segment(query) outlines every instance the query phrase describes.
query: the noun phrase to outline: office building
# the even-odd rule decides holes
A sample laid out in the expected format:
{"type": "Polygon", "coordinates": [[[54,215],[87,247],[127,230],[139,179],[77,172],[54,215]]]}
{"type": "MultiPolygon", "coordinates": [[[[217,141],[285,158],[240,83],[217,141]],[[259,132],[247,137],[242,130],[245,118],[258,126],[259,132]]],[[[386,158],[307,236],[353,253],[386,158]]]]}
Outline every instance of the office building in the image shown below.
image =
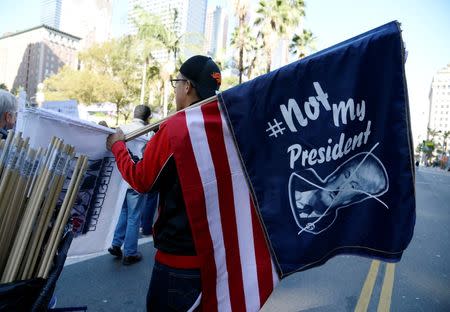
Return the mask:
{"type": "Polygon", "coordinates": [[[205,24],[205,49],[206,53],[215,58],[219,53],[223,55],[227,54],[228,26],[228,16],[223,8],[218,6],[207,12],[205,24]]]}
{"type": "Polygon", "coordinates": [[[59,29],[60,25],[62,0],[41,0],[41,24],[44,24],[56,29],[59,29]]]}
{"type": "Polygon", "coordinates": [[[101,43],[111,38],[112,24],[112,0],[64,0],[62,4],[61,13],[60,30],[81,38],[80,47],[81,50],[88,48],[95,43],[101,43]]]}
{"type": "Polygon", "coordinates": [[[43,25],[15,33],[0,37],[0,82],[5,83],[10,90],[18,90],[21,86],[27,93],[27,98],[32,100],[36,93],[38,84],[42,82],[48,77],[57,73],[62,66],[68,65],[74,68],[78,66],[77,52],[80,38],[61,31],[46,25],[43,25]]]}
{"type": "Polygon", "coordinates": [[[430,90],[429,95],[429,111],[428,128],[433,130],[445,132],[446,131],[450,131],[450,63],[448,65],[437,72],[434,76],[432,81],[430,90]]]}
{"type": "MultiPolygon", "coordinates": [[[[185,48],[180,53],[186,57],[202,52],[203,44],[203,36],[205,28],[205,23],[207,0],[130,0],[128,16],[129,32],[133,34],[137,31],[133,21],[137,16],[137,12],[134,6],[139,6],[146,11],[159,17],[162,23],[169,29],[175,32],[180,38],[185,48]],[[200,47],[196,51],[194,46],[200,47]],[[186,48],[188,45],[191,48],[186,48]]],[[[167,51],[159,51],[153,55],[162,62],[167,56],[167,51]]]]}

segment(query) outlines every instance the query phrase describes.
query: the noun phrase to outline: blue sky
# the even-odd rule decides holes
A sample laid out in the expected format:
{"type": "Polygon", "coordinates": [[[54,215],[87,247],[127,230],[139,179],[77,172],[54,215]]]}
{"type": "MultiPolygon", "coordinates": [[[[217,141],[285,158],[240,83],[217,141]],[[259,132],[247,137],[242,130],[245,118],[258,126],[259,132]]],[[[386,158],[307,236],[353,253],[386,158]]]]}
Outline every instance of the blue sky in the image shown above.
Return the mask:
{"type": "MultiPolygon", "coordinates": [[[[305,0],[307,6],[305,24],[314,34],[316,38],[316,46],[318,50],[322,49],[393,20],[397,20],[402,23],[403,37],[409,53],[406,68],[414,137],[424,136],[428,117],[428,94],[433,74],[450,62],[450,1],[446,0],[373,0],[369,1],[359,0],[305,0]]],[[[0,33],[25,29],[39,24],[40,16],[40,0],[0,0],[2,9],[0,15],[0,33]]],[[[124,31],[126,23],[127,0],[113,0],[114,5],[113,28],[113,33],[117,35],[124,31]]],[[[224,4],[231,1],[219,0],[209,0],[208,6],[224,4]]]]}

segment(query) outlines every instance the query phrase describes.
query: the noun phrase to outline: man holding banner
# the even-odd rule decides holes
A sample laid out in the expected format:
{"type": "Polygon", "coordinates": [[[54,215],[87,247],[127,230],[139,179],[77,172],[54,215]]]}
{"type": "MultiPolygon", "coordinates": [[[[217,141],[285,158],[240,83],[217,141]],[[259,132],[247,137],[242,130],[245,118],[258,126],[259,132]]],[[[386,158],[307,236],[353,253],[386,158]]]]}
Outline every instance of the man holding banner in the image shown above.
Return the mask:
{"type": "MultiPolygon", "coordinates": [[[[147,145],[142,160],[135,164],[131,160],[125,144],[123,132],[119,131],[108,138],[107,145],[116,158],[118,167],[124,178],[133,188],[142,193],[150,191],[160,191],[160,202],[159,215],[154,226],[154,242],[157,252],[151,280],[147,296],[147,311],[167,311],[172,309],[184,311],[199,304],[201,291],[200,270],[201,261],[197,255],[187,214],[176,165],[173,155],[175,147],[171,141],[173,135],[188,137],[170,123],[163,123],[159,130],[147,145]],[[176,288],[174,298],[169,297],[175,292],[169,292],[169,287],[176,288]]],[[[201,100],[214,95],[220,86],[220,70],[211,58],[197,55],[184,62],[176,79],[170,79],[175,90],[177,110],[183,109],[201,100]]]]}

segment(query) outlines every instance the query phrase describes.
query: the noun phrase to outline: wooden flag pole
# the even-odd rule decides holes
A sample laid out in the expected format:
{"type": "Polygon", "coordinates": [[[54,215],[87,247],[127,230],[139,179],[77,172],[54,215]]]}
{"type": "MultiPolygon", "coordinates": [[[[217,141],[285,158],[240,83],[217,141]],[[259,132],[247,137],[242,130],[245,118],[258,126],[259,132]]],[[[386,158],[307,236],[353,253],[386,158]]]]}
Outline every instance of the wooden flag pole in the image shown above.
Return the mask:
{"type": "MultiPolygon", "coordinates": [[[[35,270],[36,263],[42,246],[44,242],[45,235],[49,226],[52,217],[60,194],[62,190],[66,177],[68,164],[73,156],[74,148],[69,145],[65,145],[63,155],[60,159],[56,168],[55,177],[55,182],[54,187],[51,187],[53,193],[47,197],[51,200],[44,205],[42,210],[44,214],[43,217],[44,222],[38,226],[35,232],[35,237],[38,237],[37,241],[37,245],[34,247],[34,251],[31,252],[31,262],[28,268],[25,272],[28,271],[23,279],[29,278],[33,277],[33,273],[35,270]]],[[[28,265],[28,259],[27,262],[28,265]]]]}
{"type": "Polygon", "coordinates": [[[25,190],[25,200],[29,199],[33,190],[34,182],[39,174],[39,170],[42,165],[43,162],[45,162],[44,157],[47,152],[47,149],[44,149],[40,147],[37,152],[32,164],[30,174],[28,178],[28,179],[25,190]]]}
{"type": "Polygon", "coordinates": [[[27,197],[31,199],[32,192],[35,190],[35,185],[38,185],[40,182],[40,180],[43,176],[43,171],[46,166],[47,166],[55,147],[58,140],[56,137],[52,137],[52,139],[47,149],[45,149],[43,153],[42,158],[39,162],[38,166],[36,170],[36,174],[33,176],[27,197]]]}
{"type": "Polygon", "coordinates": [[[81,168],[83,162],[83,158],[79,157],[74,168],[64,199],[59,211],[53,227],[50,235],[48,244],[43,256],[41,259],[38,276],[42,277],[45,269],[46,264],[51,254],[52,249],[55,242],[57,238],[58,233],[60,224],[62,222],[65,215],[65,210],[67,206],[76,183],[77,177],[81,168]]]}
{"type": "Polygon", "coordinates": [[[45,191],[52,176],[51,169],[57,157],[57,153],[61,151],[61,140],[57,139],[55,144],[48,149],[54,151],[48,154],[49,161],[46,161],[47,165],[43,167],[42,175],[37,184],[27,205],[26,214],[22,223],[15,241],[2,278],[2,283],[14,281],[18,272],[26,246],[28,242],[35,219],[45,194],[45,191]]]}
{"type": "MultiPolygon", "coordinates": [[[[20,169],[23,164],[29,146],[28,142],[29,138],[22,140],[22,138],[18,138],[18,143],[15,149],[15,155],[10,155],[14,157],[9,158],[5,173],[5,174],[9,172],[9,179],[7,179],[7,183],[6,188],[3,193],[0,197],[2,199],[0,203],[0,210],[5,212],[9,209],[11,209],[11,200],[14,194],[16,187],[16,183],[19,177],[20,173],[20,169]]],[[[5,220],[5,218],[2,219],[5,220]]]]}
{"type": "Polygon", "coordinates": [[[2,152],[2,153],[0,156],[0,177],[2,177],[2,173],[4,168],[7,156],[9,152],[14,135],[14,130],[9,130],[8,133],[7,138],[6,138],[2,152]]]}
{"type": "Polygon", "coordinates": [[[8,210],[10,210],[10,200],[14,193],[15,181],[18,175],[17,165],[23,158],[23,154],[21,154],[21,149],[23,141],[17,137],[15,143],[8,158],[8,163],[6,166],[4,173],[4,179],[2,179],[2,183],[0,185],[0,211],[2,211],[0,222],[0,236],[2,232],[3,233],[2,229],[6,220],[8,214],[8,210]]]}
{"type": "Polygon", "coordinates": [[[12,179],[16,176],[13,173],[16,161],[19,158],[20,152],[23,142],[22,138],[18,134],[14,139],[9,151],[8,152],[8,156],[3,159],[5,159],[4,170],[2,178],[0,185],[0,198],[2,199],[0,202],[0,219],[3,219],[6,213],[6,209],[8,205],[11,194],[11,190],[12,184],[10,183],[12,179]]]}
{"type": "MultiPolygon", "coordinates": [[[[150,124],[129,133],[129,134],[125,135],[125,142],[131,141],[132,140],[158,128],[160,124],[172,117],[173,115],[169,116],[168,116],[161,120],[153,124],[150,124]]],[[[213,95],[215,96],[210,97],[192,105],[179,111],[173,114],[179,113],[192,108],[197,107],[215,100],[217,100],[217,95],[213,95]]]]}
{"type": "Polygon", "coordinates": [[[18,181],[16,189],[10,206],[14,208],[9,210],[12,211],[11,215],[0,237],[0,246],[3,248],[1,252],[0,275],[1,275],[8,256],[12,241],[12,239],[16,234],[20,219],[23,213],[24,204],[26,196],[26,186],[30,178],[30,173],[36,153],[35,149],[29,149],[27,153],[26,159],[20,174],[20,177],[18,181]]]}
{"type": "Polygon", "coordinates": [[[72,188],[70,192],[67,193],[62,207],[64,210],[64,215],[62,219],[58,226],[58,230],[50,252],[46,262],[43,263],[43,270],[39,272],[38,276],[46,278],[50,270],[52,262],[52,257],[56,252],[58,244],[62,236],[63,231],[68,219],[70,215],[71,210],[75,202],[80,187],[83,180],[84,174],[87,169],[88,164],[88,160],[86,156],[83,155],[79,157],[82,158],[81,163],[81,167],[77,175],[72,177],[75,181],[72,188]]]}
{"type": "Polygon", "coordinates": [[[33,218],[30,220],[31,224],[26,232],[27,238],[27,242],[23,244],[23,253],[21,253],[21,259],[17,272],[16,279],[23,279],[22,275],[26,269],[27,270],[31,260],[29,260],[35,249],[37,242],[39,230],[42,230],[43,223],[47,213],[46,207],[51,199],[55,185],[55,172],[54,168],[60,159],[63,147],[62,140],[57,139],[61,143],[55,151],[52,157],[47,164],[49,177],[48,182],[44,182],[40,192],[42,196],[41,200],[35,201],[33,211],[33,218]]]}
{"type": "MultiPolygon", "coordinates": [[[[2,140],[4,139],[0,140],[0,159],[1,157],[1,156],[3,153],[5,147],[6,141],[7,140],[2,140]]],[[[0,178],[1,180],[1,175],[0,178]]]]}
{"type": "Polygon", "coordinates": [[[8,163],[6,172],[10,171],[10,177],[5,191],[1,201],[0,202],[0,208],[3,212],[3,217],[0,221],[0,272],[2,272],[7,258],[8,250],[6,244],[5,239],[11,229],[11,220],[17,209],[14,201],[15,193],[23,190],[17,189],[20,178],[20,170],[23,164],[27,154],[26,153],[28,149],[28,139],[23,141],[20,137],[19,141],[20,141],[15,153],[21,156],[11,155],[14,158],[8,163]]]}
{"type": "Polygon", "coordinates": [[[40,213],[36,222],[31,239],[26,252],[24,255],[24,268],[22,272],[22,280],[32,277],[32,272],[44,238],[44,236],[47,230],[57,198],[62,188],[64,180],[62,177],[63,171],[66,167],[69,156],[70,146],[66,145],[58,158],[55,162],[55,166],[51,170],[53,173],[52,181],[46,191],[47,195],[40,209],[40,213]]]}

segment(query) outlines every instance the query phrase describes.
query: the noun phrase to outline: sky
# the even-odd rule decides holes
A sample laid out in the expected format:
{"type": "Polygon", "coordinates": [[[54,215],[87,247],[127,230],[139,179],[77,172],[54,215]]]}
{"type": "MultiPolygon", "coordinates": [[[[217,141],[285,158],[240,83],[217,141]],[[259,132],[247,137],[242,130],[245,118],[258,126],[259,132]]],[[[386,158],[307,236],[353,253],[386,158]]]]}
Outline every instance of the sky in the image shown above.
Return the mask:
{"type": "MultiPolygon", "coordinates": [[[[316,49],[320,50],[391,21],[396,20],[401,23],[402,33],[408,54],[406,65],[406,73],[410,103],[412,126],[415,143],[425,138],[429,105],[428,96],[433,75],[440,69],[450,63],[450,0],[344,0],[305,0],[306,6],[305,26],[312,31],[316,39],[316,49]]],[[[41,0],[0,0],[0,35],[6,32],[26,29],[39,24],[41,0]]],[[[113,33],[116,37],[126,31],[127,0],[113,0],[113,33]]],[[[208,0],[208,6],[220,5],[225,6],[231,6],[231,0],[208,0]]]]}

